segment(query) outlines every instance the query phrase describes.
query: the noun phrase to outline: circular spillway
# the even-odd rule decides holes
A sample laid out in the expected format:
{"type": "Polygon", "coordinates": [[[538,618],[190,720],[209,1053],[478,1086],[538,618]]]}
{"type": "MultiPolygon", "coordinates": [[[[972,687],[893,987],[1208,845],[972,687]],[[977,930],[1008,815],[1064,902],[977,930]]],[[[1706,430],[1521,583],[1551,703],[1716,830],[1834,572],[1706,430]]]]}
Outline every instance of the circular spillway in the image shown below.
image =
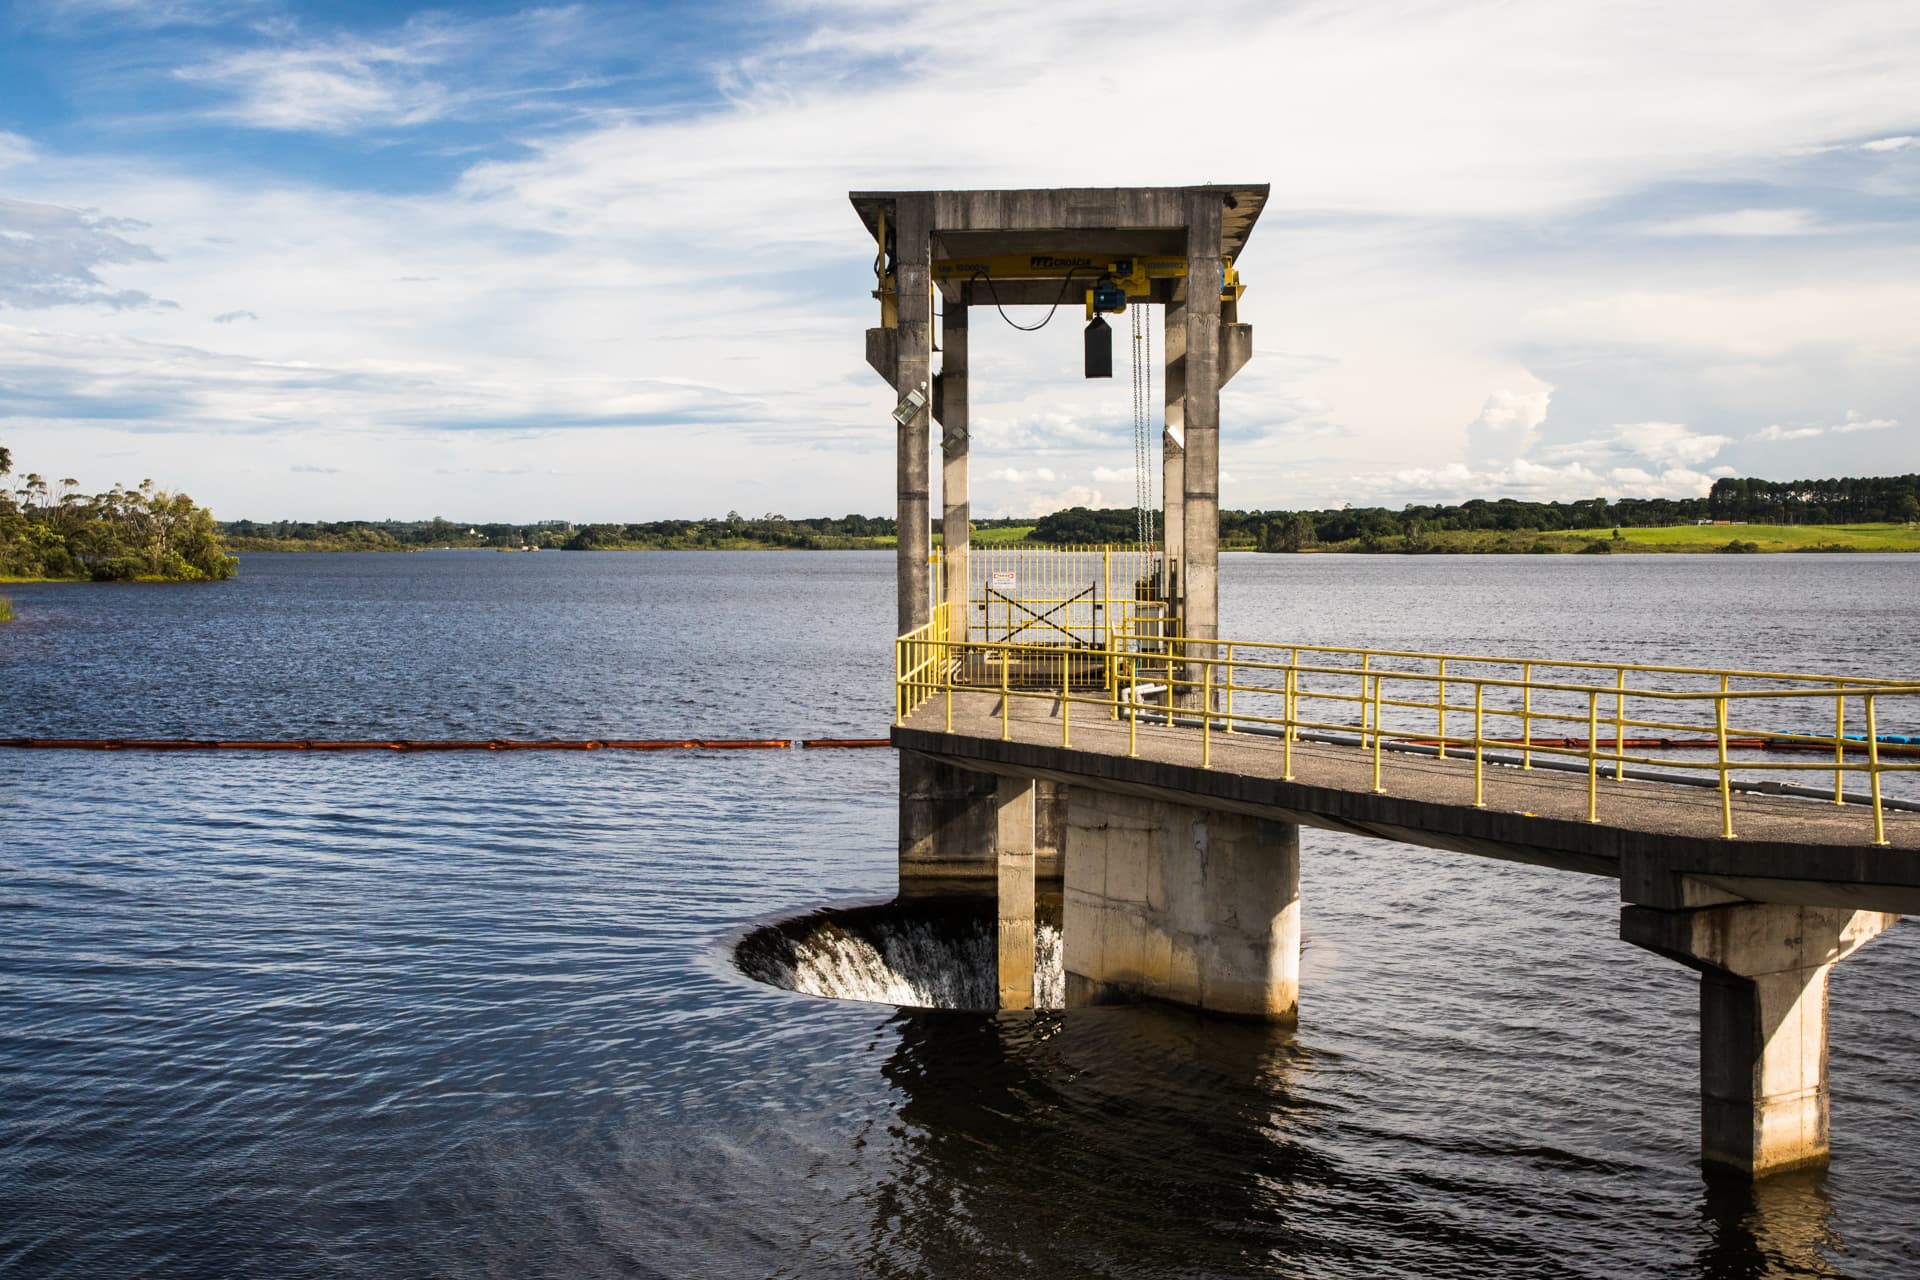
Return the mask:
{"type": "MultiPolygon", "coordinates": [[[[992,899],[942,899],[828,908],[754,928],[737,943],[733,959],[744,975],[769,985],[825,998],[924,1008],[991,1010],[997,1008],[996,925],[992,899]]],[[[1034,1008],[1055,1009],[1064,1007],[1064,979],[1057,919],[1036,921],[1034,1008]]]]}

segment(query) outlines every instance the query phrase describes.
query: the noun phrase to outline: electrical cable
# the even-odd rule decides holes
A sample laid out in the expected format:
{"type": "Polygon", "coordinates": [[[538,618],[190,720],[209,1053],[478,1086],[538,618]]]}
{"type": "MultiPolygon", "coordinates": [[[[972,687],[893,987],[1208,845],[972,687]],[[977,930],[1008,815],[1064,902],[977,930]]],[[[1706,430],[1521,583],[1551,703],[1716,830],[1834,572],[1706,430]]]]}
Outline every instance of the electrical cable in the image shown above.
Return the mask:
{"type": "Polygon", "coordinates": [[[1011,320],[998,298],[994,282],[990,274],[983,270],[975,270],[968,283],[984,280],[997,311],[1004,322],[1014,329],[1023,332],[1034,332],[1046,326],[1051,320],[1069,292],[1074,275],[1082,271],[1093,272],[1093,268],[1074,267],[1069,269],[1064,279],[1060,294],[1043,319],[1033,326],[1022,326],[1011,320]]]}

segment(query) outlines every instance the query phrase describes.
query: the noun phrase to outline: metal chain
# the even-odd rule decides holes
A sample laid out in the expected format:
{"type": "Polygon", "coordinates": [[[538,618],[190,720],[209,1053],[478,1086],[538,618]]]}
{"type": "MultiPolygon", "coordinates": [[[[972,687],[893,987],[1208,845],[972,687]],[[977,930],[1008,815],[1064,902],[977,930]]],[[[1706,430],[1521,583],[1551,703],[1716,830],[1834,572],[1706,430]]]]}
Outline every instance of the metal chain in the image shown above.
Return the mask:
{"type": "Polygon", "coordinates": [[[1148,519],[1148,465],[1146,395],[1147,362],[1145,349],[1146,329],[1144,323],[1146,308],[1143,304],[1134,304],[1129,308],[1132,328],[1132,417],[1135,469],[1136,540],[1143,550],[1149,542],[1148,519]]]}

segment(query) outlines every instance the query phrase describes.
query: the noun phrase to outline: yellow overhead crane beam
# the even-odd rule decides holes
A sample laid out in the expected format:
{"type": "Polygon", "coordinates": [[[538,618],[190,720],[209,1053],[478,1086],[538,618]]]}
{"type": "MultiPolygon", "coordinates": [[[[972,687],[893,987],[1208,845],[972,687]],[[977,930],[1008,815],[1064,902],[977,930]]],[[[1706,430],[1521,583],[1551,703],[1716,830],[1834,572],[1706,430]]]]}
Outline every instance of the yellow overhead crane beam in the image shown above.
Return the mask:
{"type": "MultiPolygon", "coordinates": [[[[1152,256],[1114,259],[1099,255],[1051,254],[1000,254],[957,259],[941,259],[931,262],[930,284],[983,278],[988,281],[1066,279],[1078,275],[1092,276],[1094,285],[1085,292],[1087,314],[1090,318],[1100,311],[1122,312],[1130,301],[1151,301],[1151,280],[1186,277],[1189,265],[1184,257],[1152,256]]],[[[897,328],[897,293],[893,274],[888,268],[886,214],[880,211],[877,239],[880,250],[875,263],[877,286],[873,296],[882,303],[882,327],[897,328]]],[[[1223,301],[1237,302],[1245,289],[1231,259],[1223,259],[1220,295],[1223,301]]]]}

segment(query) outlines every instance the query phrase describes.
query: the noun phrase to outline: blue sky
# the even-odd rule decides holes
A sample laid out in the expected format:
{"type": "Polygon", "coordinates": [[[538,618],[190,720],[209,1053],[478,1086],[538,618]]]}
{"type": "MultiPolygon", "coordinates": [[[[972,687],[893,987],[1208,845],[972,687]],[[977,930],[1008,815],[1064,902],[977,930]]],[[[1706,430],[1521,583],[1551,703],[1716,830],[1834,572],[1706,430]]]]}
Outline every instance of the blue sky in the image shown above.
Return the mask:
{"type": "MultiPolygon", "coordinates": [[[[96,487],[150,476],[234,516],[652,519],[738,511],[812,514],[892,510],[891,395],[862,363],[872,251],[844,197],[850,188],[1271,182],[1275,192],[1242,265],[1257,355],[1224,399],[1223,501],[1247,507],[1700,493],[1717,473],[1788,477],[1920,470],[1920,16],[1911,4],[1333,3],[1156,5],[1132,0],[935,7],[884,0],[628,5],[310,5],[232,0],[34,0],[0,7],[0,437],[22,467],[96,487]]],[[[1017,335],[986,313],[974,324],[975,511],[1014,515],[1072,502],[1128,504],[1133,488],[1127,383],[1079,380],[1077,322],[1017,335]]]]}

